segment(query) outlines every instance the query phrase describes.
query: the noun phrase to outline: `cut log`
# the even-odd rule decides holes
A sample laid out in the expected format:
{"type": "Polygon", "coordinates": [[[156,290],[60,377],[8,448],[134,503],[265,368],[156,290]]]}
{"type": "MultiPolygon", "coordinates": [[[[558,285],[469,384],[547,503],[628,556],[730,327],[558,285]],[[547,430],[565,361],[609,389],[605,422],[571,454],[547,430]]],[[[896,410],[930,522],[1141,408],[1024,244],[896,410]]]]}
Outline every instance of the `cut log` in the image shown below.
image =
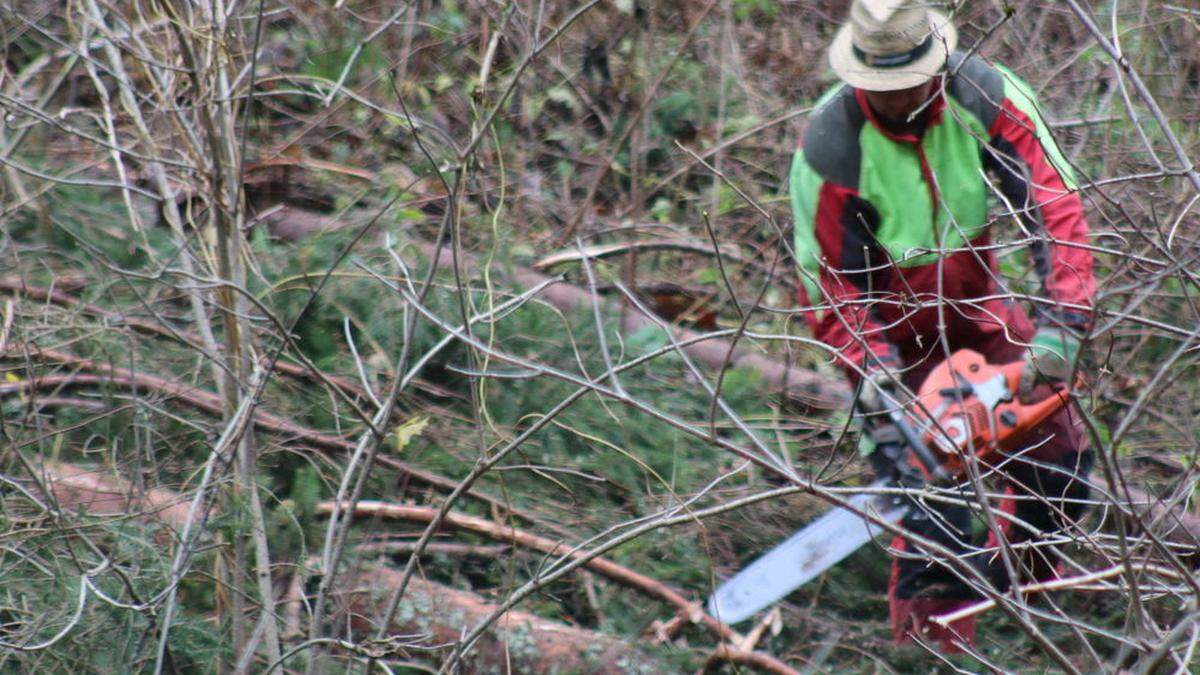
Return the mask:
{"type": "Polygon", "coordinates": [[[146,521],[158,522],[174,531],[182,529],[187,520],[189,506],[188,499],[172,491],[156,488],[140,491],[135,490],[129,482],[106,471],[84,468],[59,462],[47,461],[41,464],[41,476],[47,489],[53,496],[60,510],[66,513],[83,512],[93,516],[134,516],[146,521]]]}
{"type": "MultiPolygon", "coordinates": [[[[617,675],[633,672],[667,672],[663,666],[627,642],[589,630],[574,627],[529,613],[513,610],[503,615],[464,658],[462,672],[498,672],[549,673],[573,672],[617,675]]],[[[439,656],[448,655],[466,628],[477,625],[497,609],[475,594],[414,577],[410,582],[388,633],[394,635],[422,636],[421,645],[442,645],[439,656]]],[[[378,629],[372,618],[380,614],[391,590],[399,584],[402,573],[386,567],[366,566],[338,576],[343,580],[331,594],[343,617],[333,625],[348,624],[355,637],[367,638],[378,629]]]]}
{"type": "MultiPolygon", "coordinates": [[[[681,348],[687,355],[714,370],[727,366],[751,369],[760,375],[763,385],[787,398],[798,400],[810,406],[828,409],[838,409],[849,397],[849,387],[839,378],[833,379],[807,369],[794,367],[772,359],[745,347],[734,348],[730,341],[718,338],[710,338],[691,343],[681,348]]],[[[593,301],[590,291],[562,282],[546,287],[539,297],[563,312],[590,307],[593,301]]],[[[605,301],[606,311],[620,314],[622,330],[628,335],[648,327],[657,328],[655,320],[637,311],[623,308],[616,302],[605,301]]],[[[514,267],[511,271],[513,281],[524,289],[532,289],[553,279],[524,267],[514,267]]],[[[686,328],[672,327],[674,338],[680,342],[688,342],[702,338],[703,334],[686,328]]],[[[451,251],[443,247],[438,260],[439,266],[449,269],[452,264],[451,251]]],[[[432,243],[416,242],[416,246],[428,257],[432,258],[436,251],[432,243]]],[[[475,262],[462,263],[472,269],[475,262]]]]}
{"type": "MultiPolygon", "coordinates": [[[[740,637],[727,626],[706,615],[699,604],[688,600],[682,593],[657,580],[601,557],[596,557],[585,563],[585,567],[613,581],[638,590],[647,595],[675,607],[678,611],[702,622],[721,639],[736,639],[740,637]]],[[[477,517],[450,511],[442,520],[442,526],[473,532],[497,541],[510,542],[520,547],[554,556],[565,555],[573,559],[578,558],[582,553],[570,554],[568,544],[521,531],[504,524],[499,524],[477,517]]],[[[438,512],[437,508],[364,500],[357,503],[355,511],[359,517],[381,517],[423,523],[432,522],[438,512]]],[[[327,515],[333,511],[334,502],[328,501],[317,504],[315,513],[327,515]]]]}
{"type": "Polygon", "coordinates": [[[599,244],[585,247],[581,250],[569,249],[546,256],[535,262],[532,267],[540,271],[548,271],[563,264],[580,262],[585,255],[590,258],[600,259],[626,254],[631,251],[641,251],[670,250],[708,256],[718,255],[738,264],[747,265],[752,264],[761,271],[769,269],[759,263],[751,262],[732,246],[717,250],[707,241],[676,238],[655,238],[626,242],[599,244]]]}
{"type": "MultiPolygon", "coordinates": [[[[502,617],[465,660],[468,672],[521,672],[538,673],[583,672],[616,675],[631,672],[664,672],[661,664],[628,642],[593,631],[574,627],[525,612],[511,611],[502,617]]],[[[172,530],[181,529],[187,520],[188,500],[182,495],[160,488],[137,492],[128,481],[105,471],[87,469],[59,462],[45,461],[38,470],[63,512],[82,512],[96,517],[133,515],[157,522],[172,530]]],[[[465,628],[480,622],[496,609],[476,594],[418,578],[413,578],[391,629],[392,634],[415,636],[413,653],[448,651],[465,628]]],[[[398,584],[401,572],[380,566],[364,565],[340,578],[344,580],[332,595],[342,614],[340,625],[349,625],[356,637],[366,638],[376,631],[371,618],[377,616],[390,590],[398,584]]],[[[292,584],[293,592],[299,592],[300,584],[292,584]]]]}

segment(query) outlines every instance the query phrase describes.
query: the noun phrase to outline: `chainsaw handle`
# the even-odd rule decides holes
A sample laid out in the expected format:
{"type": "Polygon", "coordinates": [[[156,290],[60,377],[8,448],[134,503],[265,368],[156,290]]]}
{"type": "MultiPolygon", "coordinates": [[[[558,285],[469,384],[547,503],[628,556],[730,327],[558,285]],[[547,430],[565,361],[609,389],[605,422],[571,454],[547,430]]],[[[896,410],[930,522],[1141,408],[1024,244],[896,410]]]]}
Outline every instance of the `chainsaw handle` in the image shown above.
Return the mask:
{"type": "Polygon", "coordinates": [[[930,477],[937,483],[949,482],[952,477],[944,468],[930,448],[925,444],[920,434],[916,432],[900,410],[890,409],[887,414],[901,433],[909,449],[918,460],[930,477]]]}
{"type": "MultiPolygon", "coordinates": [[[[1021,376],[1025,366],[1023,361],[1017,361],[995,367],[1004,375],[1010,391],[1017,392],[1020,387],[1021,376]]],[[[1029,405],[1036,405],[1057,397],[1065,401],[1069,399],[1073,390],[1083,388],[1085,383],[1081,372],[1073,384],[1065,382],[1051,384],[1053,393],[1035,404],[1025,404],[1029,405]]]]}

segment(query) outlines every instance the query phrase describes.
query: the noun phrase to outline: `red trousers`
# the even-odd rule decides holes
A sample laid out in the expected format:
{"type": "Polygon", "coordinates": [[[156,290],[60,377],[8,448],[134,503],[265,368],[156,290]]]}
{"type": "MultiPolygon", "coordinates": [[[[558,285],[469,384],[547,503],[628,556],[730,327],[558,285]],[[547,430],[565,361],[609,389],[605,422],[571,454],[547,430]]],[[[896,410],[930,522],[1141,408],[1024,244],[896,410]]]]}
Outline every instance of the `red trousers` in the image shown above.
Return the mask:
{"type": "MultiPolygon", "coordinates": [[[[1013,453],[1001,466],[1005,496],[998,506],[1000,535],[1012,543],[1024,542],[1040,534],[1061,531],[1083,514],[1088,491],[1086,479],[1092,460],[1076,413],[1065,407],[1035,430],[1025,451],[1013,453]],[[1018,522],[1029,524],[1029,529],[1004,518],[1003,514],[1015,515],[1018,522]]],[[[895,551],[889,588],[889,611],[894,640],[899,644],[914,638],[938,643],[943,651],[957,652],[974,640],[975,628],[973,616],[943,627],[928,621],[928,617],[946,613],[978,601],[982,596],[960,576],[900,536],[891,543],[895,551]]],[[[947,505],[931,501],[916,509],[901,525],[918,535],[934,541],[957,554],[977,553],[959,557],[999,590],[1006,590],[1011,582],[997,555],[981,554],[972,534],[972,515],[967,506],[947,505]]],[[[1021,359],[1033,330],[1027,315],[1014,307],[1005,306],[1006,323],[983,321],[967,334],[949,340],[951,352],[965,347],[979,352],[991,363],[1010,363],[1021,359]]],[[[915,392],[931,369],[946,356],[945,347],[937,340],[926,341],[923,354],[915,344],[899,346],[905,363],[904,383],[915,392]]],[[[1017,564],[1024,580],[1052,578],[1055,568],[1054,552],[1044,547],[1024,556],[1017,564]]],[[[987,549],[995,551],[997,532],[988,534],[987,549]]]]}

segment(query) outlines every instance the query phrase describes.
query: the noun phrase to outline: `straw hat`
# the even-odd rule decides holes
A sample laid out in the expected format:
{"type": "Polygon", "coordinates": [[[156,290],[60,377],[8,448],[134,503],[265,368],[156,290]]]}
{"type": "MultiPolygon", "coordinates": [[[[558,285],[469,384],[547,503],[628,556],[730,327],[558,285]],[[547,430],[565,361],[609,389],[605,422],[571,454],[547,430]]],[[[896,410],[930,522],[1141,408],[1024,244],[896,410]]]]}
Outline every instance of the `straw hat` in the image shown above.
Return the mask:
{"type": "Polygon", "coordinates": [[[829,55],[830,64],[840,79],[857,88],[874,91],[892,91],[917,86],[938,73],[957,44],[957,32],[945,14],[929,8],[929,3],[918,0],[852,0],[848,22],[840,28],[830,48],[829,55]]]}

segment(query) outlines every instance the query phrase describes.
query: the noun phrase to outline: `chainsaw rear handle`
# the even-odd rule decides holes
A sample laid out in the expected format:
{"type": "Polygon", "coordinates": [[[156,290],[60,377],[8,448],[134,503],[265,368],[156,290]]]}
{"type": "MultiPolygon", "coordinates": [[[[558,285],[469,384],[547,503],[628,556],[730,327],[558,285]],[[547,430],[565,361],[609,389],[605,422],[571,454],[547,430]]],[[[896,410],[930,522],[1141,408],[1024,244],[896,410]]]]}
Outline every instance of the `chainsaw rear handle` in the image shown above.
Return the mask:
{"type": "MultiPolygon", "coordinates": [[[[996,409],[996,417],[998,424],[1006,428],[1009,434],[998,441],[999,448],[1008,451],[1015,450],[1026,440],[1030,432],[1071,402],[1073,390],[1083,387],[1083,380],[1080,376],[1073,386],[1066,384],[1056,384],[1051,386],[1051,393],[1040,400],[1030,403],[1023,403],[1015,393],[1012,400],[1000,404],[996,409]]],[[[1017,393],[1024,364],[1020,361],[999,366],[1009,384],[1011,390],[1017,393]]]]}
{"type": "MultiPolygon", "coordinates": [[[[1013,426],[1018,426],[1025,430],[1036,426],[1067,404],[1071,397],[1072,388],[1066,384],[1057,384],[1052,386],[1052,393],[1038,402],[1025,404],[1015,399],[1010,403],[1010,407],[1017,416],[1017,423],[1013,426]]],[[[1018,391],[1024,365],[1024,361],[1017,361],[1012,363],[999,366],[1009,384],[1010,390],[1014,392],[1018,391]]],[[[1076,389],[1084,384],[1081,376],[1075,384],[1076,389]]],[[[1002,416],[1005,409],[1002,405],[999,409],[1002,416]]]]}

